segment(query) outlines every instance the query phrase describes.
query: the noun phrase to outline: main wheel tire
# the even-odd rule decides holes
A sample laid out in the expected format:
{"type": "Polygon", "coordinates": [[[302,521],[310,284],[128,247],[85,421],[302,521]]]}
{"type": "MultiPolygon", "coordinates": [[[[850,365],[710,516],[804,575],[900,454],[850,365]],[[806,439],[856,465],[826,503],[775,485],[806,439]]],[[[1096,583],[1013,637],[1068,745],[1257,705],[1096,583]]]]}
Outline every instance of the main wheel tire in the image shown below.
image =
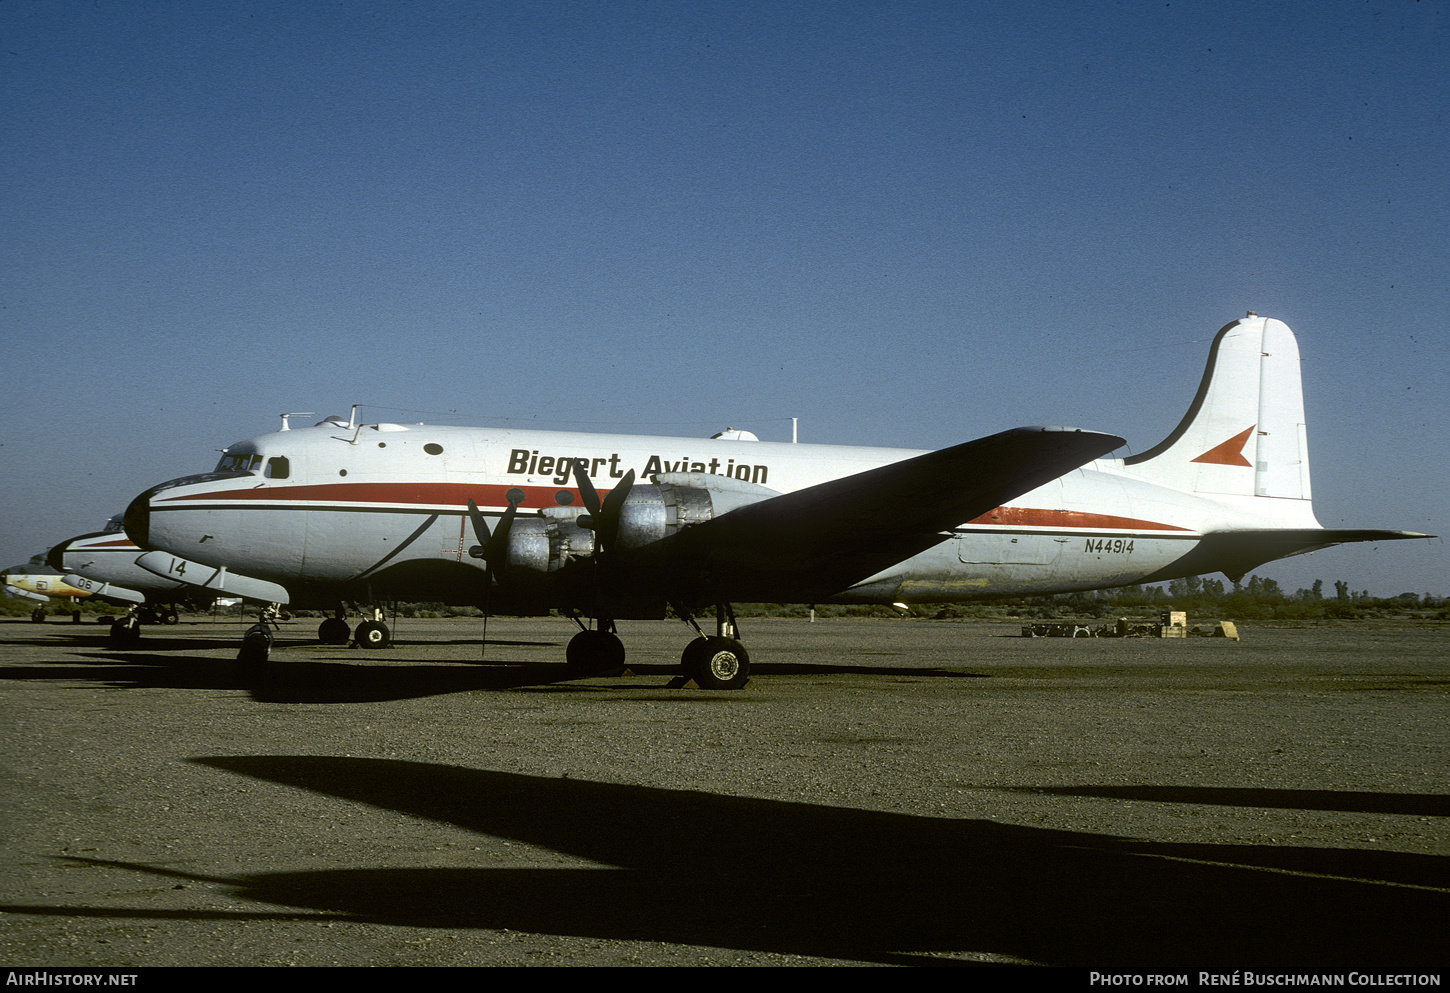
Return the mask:
{"type": "Polygon", "coordinates": [[[566,663],[572,672],[581,676],[595,675],[623,668],[626,653],[621,640],[611,632],[596,630],[586,630],[578,633],[570,641],[566,649],[566,663]]]}
{"type": "Polygon", "coordinates": [[[749,680],[749,656],[743,644],[734,639],[716,636],[695,639],[687,645],[682,655],[682,664],[685,674],[703,689],[722,690],[743,688],[749,680]]]}
{"type": "Polygon", "coordinates": [[[318,639],[325,644],[343,645],[347,643],[351,636],[351,629],[345,620],[333,617],[325,619],[318,628],[318,639]]]}
{"type": "Polygon", "coordinates": [[[391,643],[391,635],[387,626],[379,621],[364,621],[357,626],[354,633],[354,639],[360,647],[376,649],[387,648],[391,643]]]}

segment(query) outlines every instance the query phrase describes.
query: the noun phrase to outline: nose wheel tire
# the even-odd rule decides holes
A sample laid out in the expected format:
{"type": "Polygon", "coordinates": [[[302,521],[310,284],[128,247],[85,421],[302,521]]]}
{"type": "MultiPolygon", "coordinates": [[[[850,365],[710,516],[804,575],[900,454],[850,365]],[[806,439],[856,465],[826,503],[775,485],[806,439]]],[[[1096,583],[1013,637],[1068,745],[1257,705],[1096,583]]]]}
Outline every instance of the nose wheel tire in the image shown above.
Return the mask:
{"type": "Polygon", "coordinates": [[[109,636],[110,642],[116,646],[129,646],[137,644],[140,640],[140,622],[138,618],[132,616],[119,618],[112,623],[109,636]]]}
{"type": "Polygon", "coordinates": [[[264,663],[268,661],[273,639],[271,632],[262,624],[252,626],[244,635],[242,645],[238,655],[238,660],[247,663],[264,663]]]}
{"type": "Polygon", "coordinates": [[[743,644],[732,638],[715,636],[695,639],[687,645],[682,655],[682,666],[686,676],[693,680],[700,688],[724,690],[744,688],[749,678],[749,656],[743,644]]]}

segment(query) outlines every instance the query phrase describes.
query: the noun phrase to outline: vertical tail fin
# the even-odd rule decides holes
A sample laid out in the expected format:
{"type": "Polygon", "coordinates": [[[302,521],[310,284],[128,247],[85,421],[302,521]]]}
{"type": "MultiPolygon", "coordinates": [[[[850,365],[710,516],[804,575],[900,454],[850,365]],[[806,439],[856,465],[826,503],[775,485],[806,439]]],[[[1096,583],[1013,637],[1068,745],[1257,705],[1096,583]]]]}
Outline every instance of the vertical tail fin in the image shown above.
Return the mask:
{"type": "Polygon", "coordinates": [[[1201,384],[1187,414],[1169,436],[1148,451],[1123,460],[1126,471],[1160,484],[1192,492],[1309,501],[1311,497],[1308,454],[1298,348],[1293,334],[1284,323],[1251,314],[1222,328],[1214,340],[1201,384]]]}

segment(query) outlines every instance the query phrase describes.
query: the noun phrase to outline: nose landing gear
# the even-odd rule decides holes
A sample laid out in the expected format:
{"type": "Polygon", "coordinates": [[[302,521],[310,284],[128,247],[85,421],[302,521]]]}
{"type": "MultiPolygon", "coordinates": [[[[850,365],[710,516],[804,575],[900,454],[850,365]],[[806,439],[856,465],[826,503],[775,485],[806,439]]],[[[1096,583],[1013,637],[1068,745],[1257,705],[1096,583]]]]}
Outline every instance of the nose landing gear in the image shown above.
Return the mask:
{"type": "Polygon", "coordinates": [[[278,627],[281,604],[271,603],[260,611],[258,622],[246,631],[237,657],[238,661],[254,664],[267,663],[274,642],[273,629],[278,627]]]}

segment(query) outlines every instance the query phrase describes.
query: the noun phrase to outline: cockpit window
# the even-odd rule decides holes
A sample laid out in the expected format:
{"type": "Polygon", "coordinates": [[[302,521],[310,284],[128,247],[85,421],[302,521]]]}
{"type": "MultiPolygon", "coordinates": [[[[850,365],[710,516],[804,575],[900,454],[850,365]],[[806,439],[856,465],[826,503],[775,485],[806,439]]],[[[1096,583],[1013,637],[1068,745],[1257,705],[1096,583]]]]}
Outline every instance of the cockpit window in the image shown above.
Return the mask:
{"type": "Polygon", "coordinates": [[[241,453],[233,454],[224,452],[214,471],[221,472],[249,471],[258,467],[263,460],[260,455],[249,453],[241,453]]]}
{"type": "Polygon", "coordinates": [[[290,463],[288,458],[279,456],[268,459],[264,475],[270,478],[277,479],[287,479],[290,473],[290,463]]]}

